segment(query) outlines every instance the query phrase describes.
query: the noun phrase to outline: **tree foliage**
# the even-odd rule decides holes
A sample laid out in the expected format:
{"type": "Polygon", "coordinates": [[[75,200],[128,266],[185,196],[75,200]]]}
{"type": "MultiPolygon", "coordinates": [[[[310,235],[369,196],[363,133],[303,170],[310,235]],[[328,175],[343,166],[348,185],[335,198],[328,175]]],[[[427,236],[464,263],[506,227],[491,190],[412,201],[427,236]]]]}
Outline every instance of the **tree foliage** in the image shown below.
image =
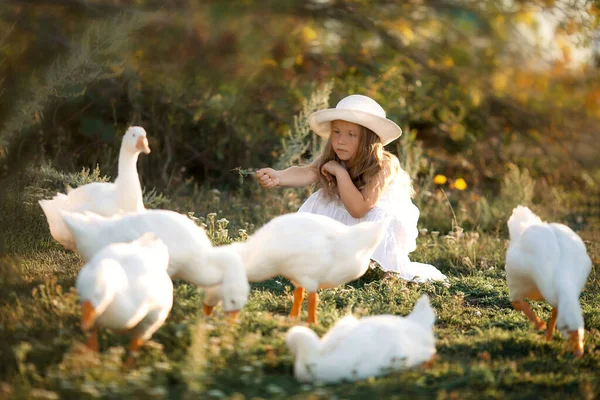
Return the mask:
{"type": "Polygon", "coordinates": [[[298,150],[280,146],[306,134],[303,122],[312,93],[330,90],[330,106],[349,93],[362,93],[377,99],[391,117],[423,144],[425,155],[450,174],[459,172],[473,182],[496,182],[509,161],[558,178],[573,174],[565,165],[588,168],[597,165],[597,158],[590,149],[600,113],[600,81],[592,52],[600,7],[597,2],[578,0],[520,0],[516,2],[428,0],[380,1],[358,0],[264,0],[185,2],[71,0],[66,2],[30,0],[5,4],[0,15],[1,25],[14,28],[1,47],[0,77],[6,77],[0,107],[2,140],[9,157],[30,162],[51,162],[56,168],[76,171],[99,163],[104,171],[115,167],[120,135],[130,123],[147,128],[154,153],[140,162],[149,182],[162,188],[175,186],[191,176],[200,182],[237,183],[233,168],[272,165],[281,153],[298,150]]]}

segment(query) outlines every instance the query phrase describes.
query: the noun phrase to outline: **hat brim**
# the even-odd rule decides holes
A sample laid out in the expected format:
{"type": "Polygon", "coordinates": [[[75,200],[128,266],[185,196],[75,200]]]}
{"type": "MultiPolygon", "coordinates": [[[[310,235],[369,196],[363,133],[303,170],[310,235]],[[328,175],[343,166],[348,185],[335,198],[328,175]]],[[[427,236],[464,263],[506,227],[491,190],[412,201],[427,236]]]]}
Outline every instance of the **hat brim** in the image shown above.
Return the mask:
{"type": "Polygon", "coordinates": [[[331,122],[335,120],[342,120],[361,125],[369,129],[379,136],[383,144],[386,145],[401,136],[402,132],[401,128],[391,120],[358,110],[332,108],[318,111],[310,115],[308,122],[312,129],[320,136],[327,139],[331,131],[331,122]]]}

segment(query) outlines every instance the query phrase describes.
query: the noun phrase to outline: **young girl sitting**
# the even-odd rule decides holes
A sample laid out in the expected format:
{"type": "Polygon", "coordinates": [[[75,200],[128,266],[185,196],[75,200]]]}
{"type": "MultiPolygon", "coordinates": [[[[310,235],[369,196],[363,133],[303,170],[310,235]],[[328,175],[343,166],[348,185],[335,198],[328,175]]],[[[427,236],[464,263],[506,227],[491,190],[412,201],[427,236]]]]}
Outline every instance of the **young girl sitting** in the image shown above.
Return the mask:
{"type": "Polygon", "coordinates": [[[368,220],[384,220],[389,216],[393,217],[385,238],[371,257],[386,271],[386,277],[396,274],[403,279],[419,281],[432,280],[446,280],[445,275],[431,265],[409,261],[408,254],[416,249],[417,225],[419,210],[411,201],[413,191],[409,176],[400,166],[397,158],[382,147],[399,137],[402,132],[399,126],[387,118],[384,109],[371,98],[360,95],[350,95],[341,100],[335,108],[317,111],[309,117],[309,125],[319,136],[328,139],[322,154],[309,165],[292,167],[278,171],[271,168],[257,170],[256,177],[263,187],[270,188],[277,186],[300,187],[319,182],[322,188],[312,194],[300,208],[298,212],[308,212],[328,216],[350,226],[368,220]]]}

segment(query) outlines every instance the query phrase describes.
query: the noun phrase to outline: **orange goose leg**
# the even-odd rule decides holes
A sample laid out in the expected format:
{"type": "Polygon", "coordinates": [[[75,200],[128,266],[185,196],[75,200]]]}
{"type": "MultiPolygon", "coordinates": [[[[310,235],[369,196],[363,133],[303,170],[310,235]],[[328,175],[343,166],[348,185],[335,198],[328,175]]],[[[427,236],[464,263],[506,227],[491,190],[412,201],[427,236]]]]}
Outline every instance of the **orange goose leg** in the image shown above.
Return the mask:
{"type": "Polygon", "coordinates": [[[318,293],[314,292],[315,293],[308,293],[308,316],[306,320],[306,322],[312,324],[316,324],[318,323],[317,319],[316,312],[318,301],[318,293]]]}
{"type": "Polygon", "coordinates": [[[294,299],[291,311],[289,315],[289,316],[293,318],[297,318],[300,314],[304,298],[305,289],[301,287],[297,287],[294,291],[294,299]]]}
{"type": "Polygon", "coordinates": [[[517,310],[521,311],[526,315],[528,319],[534,323],[537,330],[546,330],[546,323],[539,318],[534,312],[528,302],[522,301],[516,301],[512,302],[513,307],[517,310]]]}

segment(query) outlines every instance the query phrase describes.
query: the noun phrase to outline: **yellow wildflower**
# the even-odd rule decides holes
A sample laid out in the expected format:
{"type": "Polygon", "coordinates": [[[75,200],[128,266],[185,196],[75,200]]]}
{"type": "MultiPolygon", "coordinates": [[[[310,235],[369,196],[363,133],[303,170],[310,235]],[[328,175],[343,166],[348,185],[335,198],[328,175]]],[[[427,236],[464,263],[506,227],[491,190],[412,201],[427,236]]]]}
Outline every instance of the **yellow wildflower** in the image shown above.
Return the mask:
{"type": "Polygon", "coordinates": [[[316,39],[317,38],[317,34],[314,29],[308,26],[304,26],[302,30],[302,36],[305,42],[310,42],[316,39]]]}
{"type": "Polygon", "coordinates": [[[437,174],[434,178],[433,180],[435,184],[442,185],[446,183],[447,181],[447,177],[443,175],[439,174],[437,174]]]}
{"type": "Polygon", "coordinates": [[[444,56],[442,59],[442,63],[444,67],[449,68],[454,66],[454,62],[452,58],[453,57],[448,56],[444,56]]]}
{"type": "Polygon", "coordinates": [[[454,185],[456,189],[461,190],[461,191],[466,189],[467,188],[467,184],[465,180],[463,178],[459,178],[455,180],[454,185]]]}

